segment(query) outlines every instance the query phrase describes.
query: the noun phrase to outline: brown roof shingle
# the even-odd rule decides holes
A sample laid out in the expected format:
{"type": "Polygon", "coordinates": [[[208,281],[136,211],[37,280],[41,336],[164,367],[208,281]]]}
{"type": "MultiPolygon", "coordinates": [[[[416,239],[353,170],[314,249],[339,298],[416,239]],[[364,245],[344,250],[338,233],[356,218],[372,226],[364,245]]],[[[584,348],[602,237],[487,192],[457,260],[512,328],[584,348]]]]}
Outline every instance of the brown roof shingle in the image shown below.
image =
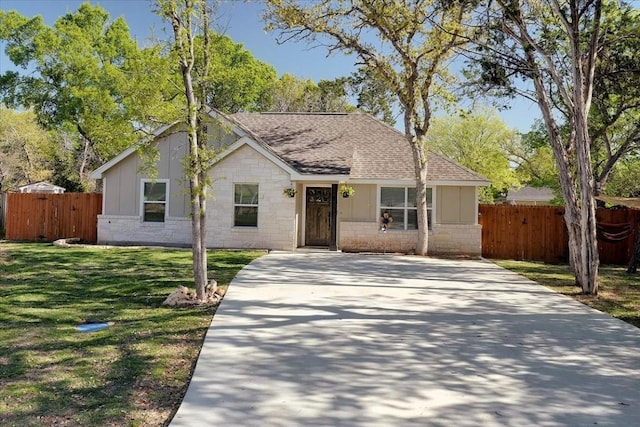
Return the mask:
{"type": "MultiPolygon", "coordinates": [[[[415,175],[411,150],[403,134],[393,128],[369,115],[361,113],[236,113],[229,117],[301,174],[343,174],[355,179],[414,179],[415,175]]],[[[486,181],[486,179],[437,153],[431,151],[429,158],[428,179],[443,181],[486,181]]]]}

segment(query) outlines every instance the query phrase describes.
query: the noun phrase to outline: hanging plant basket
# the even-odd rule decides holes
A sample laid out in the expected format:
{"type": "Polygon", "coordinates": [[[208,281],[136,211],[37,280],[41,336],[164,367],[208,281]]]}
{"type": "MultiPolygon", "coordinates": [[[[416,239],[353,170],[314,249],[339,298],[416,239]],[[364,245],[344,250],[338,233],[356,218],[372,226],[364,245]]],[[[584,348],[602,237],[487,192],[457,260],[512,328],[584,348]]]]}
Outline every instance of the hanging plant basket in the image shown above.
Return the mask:
{"type": "Polygon", "coordinates": [[[286,188],[283,190],[283,194],[291,198],[295,197],[295,196],[297,192],[294,188],[286,188]]]}
{"type": "Polygon", "coordinates": [[[342,185],[340,189],[340,191],[342,195],[343,198],[347,198],[351,196],[355,193],[355,189],[354,191],[353,187],[346,185],[342,185]]]}

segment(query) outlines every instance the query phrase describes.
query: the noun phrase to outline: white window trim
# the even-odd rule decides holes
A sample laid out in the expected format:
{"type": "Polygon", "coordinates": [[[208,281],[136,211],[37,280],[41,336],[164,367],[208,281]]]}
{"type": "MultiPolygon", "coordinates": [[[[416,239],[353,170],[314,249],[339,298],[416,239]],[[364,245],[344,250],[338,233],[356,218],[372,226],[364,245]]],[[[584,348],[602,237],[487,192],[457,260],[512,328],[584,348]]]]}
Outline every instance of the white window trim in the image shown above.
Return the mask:
{"type": "MultiPolygon", "coordinates": [[[[402,225],[402,229],[390,227],[390,231],[416,231],[414,230],[408,230],[407,227],[408,216],[405,212],[415,209],[417,212],[417,207],[407,207],[407,192],[409,188],[416,188],[415,186],[407,185],[378,185],[377,192],[377,208],[376,215],[379,217],[381,210],[383,209],[381,205],[381,188],[403,188],[405,191],[405,207],[384,207],[390,209],[401,209],[405,210],[404,220],[404,224],[402,225]]],[[[435,223],[436,201],[436,191],[435,187],[427,186],[427,189],[431,189],[432,195],[432,205],[426,209],[431,212],[431,222],[429,223],[430,231],[432,230],[435,223]]]]}
{"type": "Polygon", "coordinates": [[[243,229],[258,229],[260,222],[260,184],[257,182],[233,182],[232,187],[232,223],[234,228],[243,229]],[[236,204],[235,199],[235,191],[236,185],[254,185],[258,187],[258,195],[256,204],[236,204]],[[235,207],[256,207],[258,210],[258,214],[255,226],[243,226],[235,225],[235,207]]]}
{"type": "MultiPolygon", "coordinates": [[[[144,198],[144,191],[145,183],[165,183],[166,185],[165,202],[164,200],[165,207],[164,224],[167,220],[169,216],[169,206],[170,184],[170,179],[141,179],[140,188],[140,206],[139,204],[140,221],[144,224],[159,224],[156,222],[148,222],[144,221],[144,207],[145,203],[144,198]]],[[[153,203],[158,203],[157,201],[153,203]]]]}

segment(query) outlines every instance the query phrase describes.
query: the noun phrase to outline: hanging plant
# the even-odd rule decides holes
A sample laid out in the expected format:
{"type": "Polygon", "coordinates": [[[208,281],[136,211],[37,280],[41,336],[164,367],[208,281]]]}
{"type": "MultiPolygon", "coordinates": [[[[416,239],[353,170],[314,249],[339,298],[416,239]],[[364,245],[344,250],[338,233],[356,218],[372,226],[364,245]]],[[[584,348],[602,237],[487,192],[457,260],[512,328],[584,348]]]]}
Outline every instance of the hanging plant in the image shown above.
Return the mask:
{"type": "Polygon", "coordinates": [[[283,190],[283,194],[289,197],[293,198],[296,194],[297,192],[295,188],[286,188],[283,190]]]}
{"type": "Polygon", "coordinates": [[[342,185],[340,189],[340,193],[341,192],[343,197],[346,198],[350,197],[351,196],[355,193],[355,191],[352,186],[346,185],[342,185]]]}

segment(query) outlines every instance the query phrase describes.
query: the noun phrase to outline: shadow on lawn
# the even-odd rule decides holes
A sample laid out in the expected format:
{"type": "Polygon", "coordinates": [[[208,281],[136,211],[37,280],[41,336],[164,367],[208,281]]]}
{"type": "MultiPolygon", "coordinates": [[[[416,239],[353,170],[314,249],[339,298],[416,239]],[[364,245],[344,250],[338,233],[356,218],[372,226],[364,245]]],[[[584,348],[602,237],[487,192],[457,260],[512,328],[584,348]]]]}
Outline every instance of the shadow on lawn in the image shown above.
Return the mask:
{"type": "MultiPolygon", "coordinates": [[[[62,249],[42,244],[2,244],[2,252],[6,254],[0,262],[3,274],[0,278],[0,357],[0,425],[162,425],[181,400],[207,328],[215,308],[171,309],[161,307],[162,300],[178,285],[191,286],[191,252],[153,249],[62,249]],[[115,324],[104,331],[81,333],[74,327],[88,320],[111,321],[115,324]]],[[[255,256],[244,253],[212,253],[210,257],[211,270],[219,273],[222,284],[255,256]]]]}

